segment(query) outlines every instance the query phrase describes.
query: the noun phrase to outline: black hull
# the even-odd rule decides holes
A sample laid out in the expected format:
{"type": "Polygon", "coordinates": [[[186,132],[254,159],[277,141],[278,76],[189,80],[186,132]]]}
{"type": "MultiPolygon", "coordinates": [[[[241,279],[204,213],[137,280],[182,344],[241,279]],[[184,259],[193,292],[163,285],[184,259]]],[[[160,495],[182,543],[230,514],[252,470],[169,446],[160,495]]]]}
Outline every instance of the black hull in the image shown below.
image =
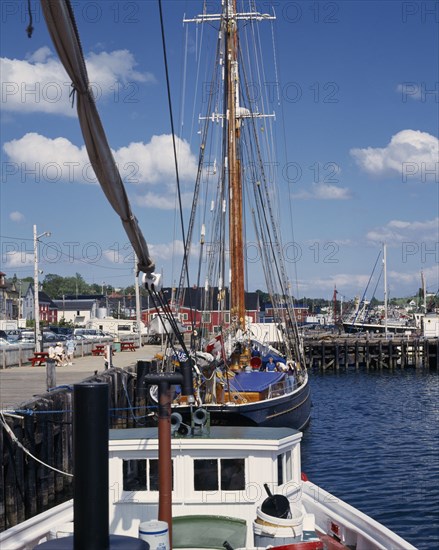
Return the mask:
{"type": "MultiPolygon", "coordinates": [[[[346,333],[361,333],[365,332],[374,333],[385,333],[385,326],[380,324],[357,324],[343,323],[343,328],[346,333]]],[[[412,331],[416,328],[412,326],[394,325],[388,325],[387,330],[388,333],[403,334],[407,331],[412,331]]]]}
{"type": "MultiPolygon", "coordinates": [[[[210,413],[210,425],[247,426],[274,427],[288,427],[303,431],[309,422],[311,411],[311,400],[309,382],[308,378],[305,383],[295,391],[286,395],[257,402],[238,405],[228,405],[206,404],[201,406],[210,413]]],[[[190,423],[189,417],[190,413],[189,407],[185,405],[172,406],[172,412],[179,412],[182,416],[184,422],[190,423]]]]}

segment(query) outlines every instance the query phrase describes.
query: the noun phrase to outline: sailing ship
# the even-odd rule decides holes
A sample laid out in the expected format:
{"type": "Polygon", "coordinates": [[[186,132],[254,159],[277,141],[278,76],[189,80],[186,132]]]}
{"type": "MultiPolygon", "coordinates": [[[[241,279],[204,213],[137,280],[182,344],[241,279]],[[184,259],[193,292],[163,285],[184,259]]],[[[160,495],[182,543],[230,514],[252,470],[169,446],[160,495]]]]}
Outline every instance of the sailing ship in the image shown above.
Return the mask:
{"type": "MultiPolygon", "coordinates": [[[[251,94],[251,77],[256,74],[254,58],[259,60],[262,48],[255,28],[258,23],[270,24],[275,16],[258,12],[253,4],[248,12],[238,12],[236,1],[222,2],[222,12],[215,14],[204,13],[183,22],[199,26],[208,23],[215,38],[212,81],[202,87],[209,90],[204,102],[205,111],[199,115],[200,130],[199,159],[180,279],[168,317],[160,306],[157,311],[164,316],[163,323],[175,324],[182,319],[183,306],[192,337],[190,354],[195,362],[195,398],[198,405],[206,408],[213,424],[305,427],[310,419],[311,399],[302,343],[298,330],[283,251],[276,181],[266,168],[275,165],[275,155],[271,148],[273,114],[265,114],[251,94]],[[247,310],[245,280],[256,272],[258,277],[263,276],[275,312],[273,327],[279,334],[280,345],[273,347],[272,342],[261,337],[261,332],[269,329],[247,310]],[[246,265],[246,256],[249,241],[256,250],[259,262],[246,265]],[[212,315],[216,317],[214,334],[210,321],[212,315]],[[253,220],[251,227],[245,227],[244,218],[253,220]],[[195,284],[188,284],[191,274],[195,275],[195,284]],[[198,243],[194,242],[197,225],[199,229],[198,243]],[[191,272],[191,259],[197,267],[191,272]],[[251,33],[243,37],[240,32],[251,33]]],[[[171,341],[169,352],[160,359],[159,370],[166,372],[173,369],[182,353],[187,356],[186,346],[174,346],[171,341]]],[[[186,418],[192,405],[176,393],[173,407],[186,418]]]]}
{"type": "MultiPolygon", "coordinates": [[[[393,315],[389,315],[388,301],[387,272],[387,257],[386,244],[383,242],[382,255],[382,271],[384,282],[384,303],[383,314],[379,315],[370,311],[370,301],[366,300],[365,297],[371,279],[381,253],[378,255],[371,277],[361,300],[356,300],[354,311],[343,322],[343,328],[346,333],[375,333],[388,335],[388,333],[399,334],[404,334],[412,332],[416,329],[414,319],[403,316],[394,312],[393,315]]],[[[375,289],[378,285],[379,277],[375,289]]]]}

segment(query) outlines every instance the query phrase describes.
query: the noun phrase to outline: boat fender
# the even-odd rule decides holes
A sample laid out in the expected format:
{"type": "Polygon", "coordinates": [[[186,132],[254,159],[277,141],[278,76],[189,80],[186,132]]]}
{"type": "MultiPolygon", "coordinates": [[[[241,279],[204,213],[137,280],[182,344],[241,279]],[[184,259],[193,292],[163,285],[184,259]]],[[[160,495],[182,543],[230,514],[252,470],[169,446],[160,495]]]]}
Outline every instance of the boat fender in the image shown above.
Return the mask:
{"type": "Polygon", "coordinates": [[[301,480],[307,482],[305,481],[309,481],[307,474],[303,472],[301,472],[301,480]]]}

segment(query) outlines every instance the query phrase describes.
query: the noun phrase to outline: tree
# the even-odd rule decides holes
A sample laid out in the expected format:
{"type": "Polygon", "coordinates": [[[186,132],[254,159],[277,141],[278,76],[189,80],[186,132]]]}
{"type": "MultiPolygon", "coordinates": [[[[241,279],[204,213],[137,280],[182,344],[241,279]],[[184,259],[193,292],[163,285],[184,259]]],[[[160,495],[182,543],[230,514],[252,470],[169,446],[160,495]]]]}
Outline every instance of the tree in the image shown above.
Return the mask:
{"type": "Polygon", "coordinates": [[[92,288],[83,278],[78,272],[74,277],[64,277],[54,274],[47,274],[44,279],[43,284],[43,290],[53,299],[61,299],[65,295],[76,295],[92,293],[92,288]]]}

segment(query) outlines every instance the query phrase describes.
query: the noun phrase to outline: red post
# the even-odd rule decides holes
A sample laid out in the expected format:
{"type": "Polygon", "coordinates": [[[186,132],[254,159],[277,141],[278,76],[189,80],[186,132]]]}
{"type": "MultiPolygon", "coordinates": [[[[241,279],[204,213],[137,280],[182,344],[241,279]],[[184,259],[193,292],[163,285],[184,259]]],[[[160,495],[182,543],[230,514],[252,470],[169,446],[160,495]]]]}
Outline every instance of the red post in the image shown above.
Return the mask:
{"type": "Polygon", "coordinates": [[[161,382],[159,385],[159,412],[158,427],[159,449],[159,503],[158,520],[167,522],[168,526],[170,547],[172,550],[172,469],[171,446],[171,391],[169,382],[161,382]]]}

